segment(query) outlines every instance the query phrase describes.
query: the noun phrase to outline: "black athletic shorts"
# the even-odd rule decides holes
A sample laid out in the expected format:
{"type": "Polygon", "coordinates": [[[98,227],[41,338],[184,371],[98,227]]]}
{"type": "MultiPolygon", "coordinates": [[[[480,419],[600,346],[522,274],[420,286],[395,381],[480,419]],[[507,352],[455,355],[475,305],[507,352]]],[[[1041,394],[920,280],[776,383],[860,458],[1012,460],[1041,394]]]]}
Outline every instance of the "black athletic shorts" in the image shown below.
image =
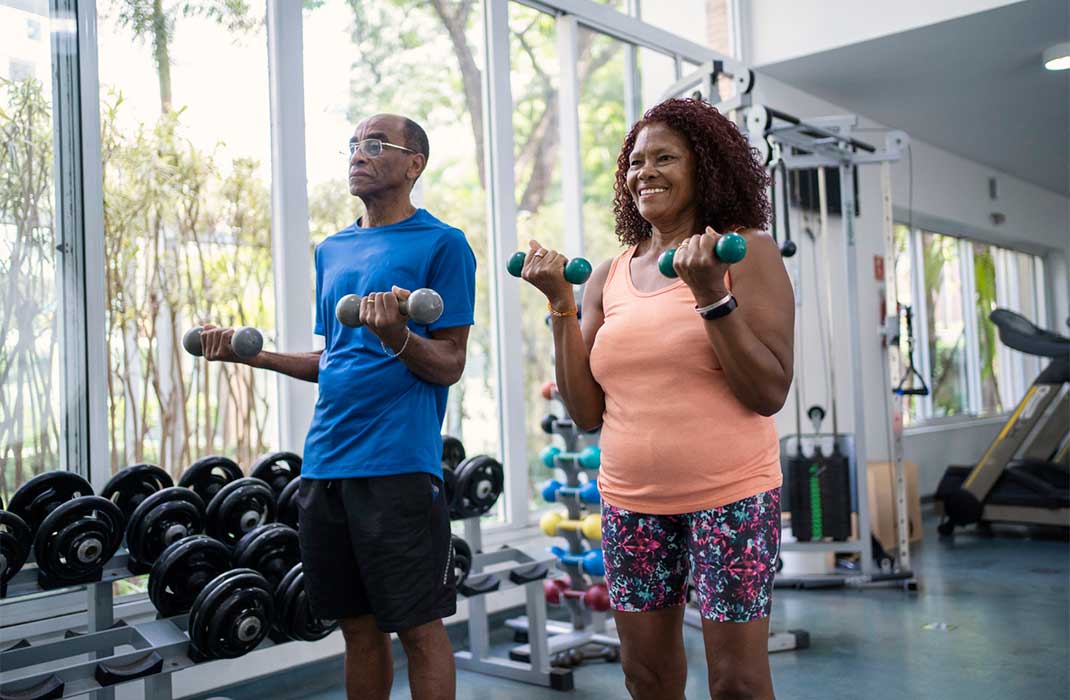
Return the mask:
{"type": "Polygon", "coordinates": [[[313,615],[326,619],[342,619],[372,614],[381,632],[394,632],[412,628],[455,614],[456,596],[449,516],[441,481],[426,472],[388,476],[323,480],[302,478],[297,496],[300,518],[299,537],[305,582],[313,615]]]}

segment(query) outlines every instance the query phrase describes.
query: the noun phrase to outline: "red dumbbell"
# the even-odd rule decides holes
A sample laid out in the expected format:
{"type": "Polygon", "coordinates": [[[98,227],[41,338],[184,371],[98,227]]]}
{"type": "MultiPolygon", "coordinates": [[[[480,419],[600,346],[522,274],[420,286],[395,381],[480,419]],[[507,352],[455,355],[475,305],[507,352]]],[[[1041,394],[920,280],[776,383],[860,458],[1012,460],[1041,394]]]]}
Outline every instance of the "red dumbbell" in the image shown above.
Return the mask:
{"type": "Polygon", "coordinates": [[[608,590],[604,584],[597,583],[590,586],[584,593],[583,598],[585,607],[590,610],[598,612],[606,612],[610,610],[610,602],[608,594],[608,590]]]}
{"type": "Polygon", "coordinates": [[[562,603],[562,593],[571,587],[571,580],[567,577],[560,577],[558,578],[544,579],[543,583],[544,591],[544,596],[548,605],[557,606],[562,603]]]}
{"type": "Polygon", "coordinates": [[[579,599],[587,609],[598,612],[607,612],[610,608],[608,591],[604,584],[600,583],[593,584],[585,590],[575,590],[570,588],[570,581],[566,578],[557,578],[544,581],[544,595],[548,605],[555,606],[561,605],[564,599],[579,599]]]}
{"type": "Polygon", "coordinates": [[[541,388],[541,395],[546,400],[551,400],[556,392],[557,394],[557,386],[555,382],[551,381],[546,381],[541,388]]]}

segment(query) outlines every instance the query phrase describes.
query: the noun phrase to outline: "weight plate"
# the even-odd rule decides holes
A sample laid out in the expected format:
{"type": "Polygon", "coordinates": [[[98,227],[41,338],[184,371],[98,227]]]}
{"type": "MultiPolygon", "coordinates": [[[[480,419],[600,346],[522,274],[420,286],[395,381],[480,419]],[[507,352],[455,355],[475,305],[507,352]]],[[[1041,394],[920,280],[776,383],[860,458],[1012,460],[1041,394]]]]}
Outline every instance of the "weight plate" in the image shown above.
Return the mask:
{"type": "Polygon", "coordinates": [[[249,475],[269,483],[277,499],[288,484],[300,475],[302,462],[301,457],[291,452],[281,451],[267,454],[258,459],[249,470],[249,475]]]}
{"type": "Polygon", "coordinates": [[[259,525],[273,522],[275,515],[275,497],[270,487],[260,479],[246,477],[228,483],[219,491],[208,505],[206,515],[206,533],[230,546],[235,545],[243,535],[259,525]]]}
{"type": "Polygon", "coordinates": [[[129,519],[139,504],[152,494],[174,485],[171,476],[158,466],[150,464],[137,464],[125,468],[116,473],[105,486],[100,495],[116,504],[122,512],[125,518],[129,519]]]}
{"type": "Polygon", "coordinates": [[[92,486],[82,477],[71,472],[61,471],[54,471],[41,474],[31,479],[15,492],[8,505],[8,511],[18,515],[30,528],[35,533],[45,517],[61,504],[77,497],[93,495],[92,486]]]}
{"type": "Polygon", "coordinates": [[[149,575],[148,588],[149,597],[161,617],[169,617],[187,612],[195,599],[207,583],[230,568],[230,552],[225,545],[205,535],[193,535],[173,543],[162,552],[153,565],[149,575]]]}
{"type": "Polygon", "coordinates": [[[497,460],[485,455],[478,455],[464,461],[457,469],[456,495],[453,504],[452,515],[457,518],[475,517],[486,513],[494,506],[503,490],[504,482],[504,474],[502,466],[497,460]]]}
{"type": "Polygon", "coordinates": [[[443,449],[442,456],[442,465],[444,469],[448,467],[449,469],[456,470],[457,466],[465,459],[466,455],[464,447],[460,440],[451,436],[443,435],[442,438],[443,449]]]}
{"type": "Polygon", "coordinates": [[[126,539],[128,551],[133,559],[145,565],[151,565],[169,545],[188,536],[203,533],[205,524],[205,507],[202,499],[192,490],[181,487],[169,487],[152,494],[143,500],[134,511],[127,524],[126,539]]]}
{"type": "Polygon", "coordinates": [[[295,529],[280,523],[269,523],[255,528],[242,537],[235,548],[232,559],[235,567],[252,569],[264,576],[273,590],[284,576],[300,561],[299,540],[295,529]]]}
{"type": "Polygon", "coordinates": [[[202,498],[205,503],[209,503],[217,492],[225,485],[243,477],[242,471],[238,464],[229,458],[217,455],[202,458],[196,461],[186,469],[179,481],[179,486],[190,488],[202,498]]]}
{"type": "Polygon", "coordinates": [[[117,550],[122,541],[125,519],[118,506],[106,499],[98,496],[82,496],[58,505],[43,521],[35,534],[34,551],[37,565],[42,577],[49,581],[49,586],[85,582],[93,579],[117,550]]]}
{"type": "Polygon", "coordinates": [[[338,627],[338,621],[315,617],[311,610],[305,585],[302,565],[298,562],[285,576],[276,588],[275,599],[275,628],[291,639],[302,641],[314,641],[324,638],[338,627]]]}
{"type": "Polygon", "coordinates": [[[207,659],[237,658],[256,648],[268,633],[273,616],[273,598],[267,582],[260,574],[249,569],[234,569],[218,576],[206,585],[194,601],[190,611],[189,630],[192,651],[196,657],[207,659]]]}
{"type": "Polygon", "coordinates": [[[0,583],[5,584],[12,579],[25,563],[33,543],[33,534],[29,527],[22,518],[12,512],[0,510],[0,583]]]}
{"type": "Polygon", "coordinates": [[[278,522],[285,524],[296,530],[299,528],[299,511],[296,498],[299,490],[301,479],[298,477],[289,482],[279,495],[277,501],[276,518],[278,522]]]}
{"type": "Polygon", "coordinates": [[[472,558],[472,552],[467,542],[462,538],[456,535],[451,535],[452,556],[455,578],[455,584],[458,588],[463,585],[471,568],[472,558]]]}

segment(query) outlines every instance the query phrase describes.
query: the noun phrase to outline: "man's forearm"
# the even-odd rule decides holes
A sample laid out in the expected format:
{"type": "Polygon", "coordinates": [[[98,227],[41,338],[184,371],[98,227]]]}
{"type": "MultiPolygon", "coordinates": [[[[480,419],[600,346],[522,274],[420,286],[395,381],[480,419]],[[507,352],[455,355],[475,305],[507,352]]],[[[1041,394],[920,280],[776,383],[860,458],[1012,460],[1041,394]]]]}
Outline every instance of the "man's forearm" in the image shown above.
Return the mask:
{"type": "Polygon", "coordinates": [[[272,370],[298,379],[314,383],[318,382],[319,362],[322,351],[306,353],[278,353],[267,351],[263,351],[248,361],[249,365],[255,368],[272,370]]]}
{"type": "Polygon", "coordinates": [[[419,378],[427,382],[444,386],[450,386],[458,381],[463,373],[465,361],[465,352],[463,348],[457,348],[456,343],[447,339],[426,338],[411,332],[405,345],[404,335],[399,342],[384,343],[393,354],[403,351],[397,359],[405,364],[408,369],[419,378]]]}

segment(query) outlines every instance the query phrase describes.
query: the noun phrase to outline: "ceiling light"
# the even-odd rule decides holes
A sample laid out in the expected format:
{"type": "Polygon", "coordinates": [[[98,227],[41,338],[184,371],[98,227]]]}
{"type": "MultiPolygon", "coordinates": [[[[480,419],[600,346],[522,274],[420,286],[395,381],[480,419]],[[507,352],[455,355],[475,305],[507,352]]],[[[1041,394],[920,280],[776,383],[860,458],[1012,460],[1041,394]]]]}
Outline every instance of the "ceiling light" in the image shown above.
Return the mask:
{"type": "Polygon", "coordinates": [[[1052,71],[1070,69],[1070,42],[1065,42],[1050,47],[1043,52],[1043,63],[1045,68],[1052,71]]]}

